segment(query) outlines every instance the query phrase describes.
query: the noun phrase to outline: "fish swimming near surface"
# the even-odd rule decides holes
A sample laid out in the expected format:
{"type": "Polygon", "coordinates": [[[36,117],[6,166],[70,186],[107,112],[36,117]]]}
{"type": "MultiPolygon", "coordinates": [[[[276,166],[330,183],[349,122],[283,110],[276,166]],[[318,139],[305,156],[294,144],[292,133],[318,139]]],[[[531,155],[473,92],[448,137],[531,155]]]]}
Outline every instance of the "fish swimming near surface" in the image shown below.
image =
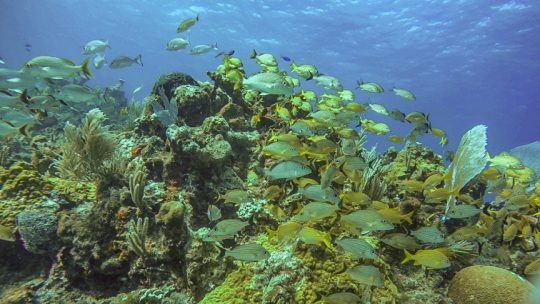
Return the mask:
{"type": "Polygon", "coordinates": [[[289,62],[291,61],[291,58],[287,56],[281,55],[281,57],[284,61],[289,62]]]}
{"type": "Polygon", "coordinates": [[[130,66],[134,64],[139,64],[143,67],[142,56],[140,53],[137,57],[131,58],[127,56],[119,56],[112,59],[109,65],[109,68],[115,69],[124,68],[130,66]]]}
{"type": "Polygon", "coordinates": [[[107,40],[93,40],[89,42],[84,46],[83,54],[87,55],[88,54],[94,54],[96,53],[105,51],[107,47],[110,48],[109,44],[107,40]]]}
{"type": "Polygon", "coordinates": [[[218,50],[217,42],[212,44],[205,44],[197,45],[192,48],[189,53],[191,55],[198,55],[210,52],[212,50],[218,50]]]}
{"type": "Polygon", "coordinates": [[[414,101],[415,99],[416,101],[416,96],[411,92],[409,90],[397,88],[394,88],[392,89],[396,96],[402,97],[402,98],[414,101]]]}
{"type": "Polygon", "coordinates": [[[198,15],[195,17],[188,18],[186,19],[181,21],[176,30],[177,33],[183,32],[187,30],[200,20],[198,15]]]}
{"type": "Polygon", "coordinates": [[[0,58],[0,64],[5,64],[5,62],[3,58],[1,56],[0,58]]]}
{"type": "Polygon", "coordinates": [[[190,44],[189,40],[183,38],[177,37],[179,38],[174,38],[168,41],[166,48],[167,49],[165,50],[174,51],[180,50],[185,48],[190,44]]]}

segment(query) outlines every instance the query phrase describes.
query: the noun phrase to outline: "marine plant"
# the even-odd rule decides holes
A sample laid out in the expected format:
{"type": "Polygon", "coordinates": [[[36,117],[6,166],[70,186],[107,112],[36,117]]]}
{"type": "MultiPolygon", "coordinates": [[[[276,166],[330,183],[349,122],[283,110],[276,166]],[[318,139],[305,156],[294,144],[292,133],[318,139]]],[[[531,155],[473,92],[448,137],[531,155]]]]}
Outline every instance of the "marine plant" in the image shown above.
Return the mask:
{"type": "Polygon", "coordinates": [[[158,91],[161,103],[156,101],[152,101],[151,105],[154,113],[165,127],[166,127],[176,122],[178,113],[178,106],[175,99],[170,100],[166,95],[165,91],[162,86],[158,88],[158,91]]]}
{"type": "Polygon", "coordinates": [[[149,219],[145,217],[146,218],[138,218],[136,221],[132,219],[129,223],[127,237],[128,243],[132,251],[138,255],[139,257],[144,258],[148,253],[146,247],[146,240],[148,233],[149,219]]]}
{"type": "Polygon", "coordinates": [[[79,127],[67,122],[64,128],[64,138],[60,146],[61,154],[60,159],[55,162],[61,177],[85,181],[95,180],[99,178],[103,178],[107,179],[122,172],[123,168],[123,161],[115,151],[117,144],[117,139],[102,125],[106,118],[102,111],[96,108],[89,111],[79,127]]]}

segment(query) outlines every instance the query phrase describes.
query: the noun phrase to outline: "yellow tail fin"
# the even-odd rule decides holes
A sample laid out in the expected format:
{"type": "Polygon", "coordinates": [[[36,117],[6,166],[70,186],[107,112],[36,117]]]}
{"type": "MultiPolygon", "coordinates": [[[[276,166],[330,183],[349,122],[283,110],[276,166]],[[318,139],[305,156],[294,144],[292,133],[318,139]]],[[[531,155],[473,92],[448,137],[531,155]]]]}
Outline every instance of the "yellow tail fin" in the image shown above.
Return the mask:
{"type": "Polygon", "coordinates": [[[404,248],[405,257],[401,262],[401,264],[403,264],[411,260],[412,260],[413,256],[412,254],[405,249],[404,248]]]}
{"type": "Polygon", "coordinates": [[[331,244],[331,236],[330,232],[328,232],[324,235],[323,240],[324,244],[330,249],[334,249],[333,248],[331,244]]]}
{"type": "Polygon", "coordinates": [[[412,211],[406,214],[405,215],[404,219],[407,223],[412,224],[412,216],[414,212],[415,211],[412,211]]]}
{"type": "Polygon", "coordinates": [[[82,70],[84,74],[88,77],[93,77],[93,73],[91,71],[88,66],[91,58],[90,57],[88,58],[82,62],[81,67],[82,70]]]}
{"type": "Polygon", "coordinates": [[[277,231],[276,229],[276,231],[272,230],[269,228],[265,227],[265,229],[267,232],[269,236],[268,235],[268,240],[272,240],[274,237],[277,231]]]}

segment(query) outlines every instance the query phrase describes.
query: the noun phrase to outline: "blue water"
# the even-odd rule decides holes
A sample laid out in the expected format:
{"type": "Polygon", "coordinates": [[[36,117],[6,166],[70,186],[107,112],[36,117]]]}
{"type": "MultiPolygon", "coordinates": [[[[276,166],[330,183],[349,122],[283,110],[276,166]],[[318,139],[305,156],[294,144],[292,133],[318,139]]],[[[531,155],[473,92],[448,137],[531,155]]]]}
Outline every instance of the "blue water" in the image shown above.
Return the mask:
{"type": "MultiPolygon", "coordinates": [[[[92,1],[27,0],[23,1],[0,0],[0,54],[7,63],[1,67],[17,68],[29,58],[40,55],[67,57],[79,62],[83,60],[82,46],[92,39],[108,39],[112,48],[105,53],[109,59],[117,55],[142,56],[144,67],[138,65],[118,70],[104,68],[95,72],[95,78],[88,84],[96,86],[110,85],[120,78],[126,80],[126,92],[143,85],[143,89],[135,97],[142,98],[161,74],[171,71],[184,71],[199,80],[208,80],[206,72],[214,69],[222,61],[211,54],[190,57],[186,50],[171,53],[164,48],[170,38],[189,36],[193,44],[217,42],[223,50],[236,50],[236,55],[243,59],[248,73],[258,71],[259,67],[247,61],[251,50],[289,56],[299,63],[314,63],[321,72],[338,77],[346,88],[353,89],[357,79],[378,82],[389,90],[393,86],[408,88],[416,94],[417,102],[405,101],[389,93],[374,95],[357,91],[357,100],[378,102],[405,112],[416,110],[431,113],[432,125],[447,130],[451,149],[456,147],[462,134],[476,124],[488,124],[488,149],[494,153],[540,139],[540,87],[540,1],[311,1],[144,1],[140,0],[92,1]],[[201,20],[185,35],[176,34],[175,30],[180,20],[199,14],[201,20]],[[31,44],[31,51],[25,51],[25,43],[31,44]]],[[[392,123],[395,133],[405,135],[410,127],[392,123]]],[[[438,143],[428,135],[421,140],[434,147],[438,143]]],[[[370,144],[385,140],[371,137],[370,144]]],[[[375,114],[370,116],[381,121],[388,121],[375,114]]]]}

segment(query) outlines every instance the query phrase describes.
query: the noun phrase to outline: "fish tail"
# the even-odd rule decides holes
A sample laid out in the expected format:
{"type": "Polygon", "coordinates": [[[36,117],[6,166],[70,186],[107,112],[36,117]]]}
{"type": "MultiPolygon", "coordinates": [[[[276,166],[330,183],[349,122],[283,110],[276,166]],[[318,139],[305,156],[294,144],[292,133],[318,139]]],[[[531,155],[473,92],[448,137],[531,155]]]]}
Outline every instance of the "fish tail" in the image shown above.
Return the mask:
{"type": "Polygon", "coordinates": [[[195,18],[196,21],[199,21],[199,16],[197,13],[197,16],[195,18]]]}
{"type": "Polygon", "coordinates": [[[142,66],[144,66],[142,60],[142,56],[140,53],[135,59],[137,63],[141,65],[142,66]]]}
{"type": "Polygon", "coordinates": [[[256,58],[257,54],[256,50],[254,49],[253,49],[251,54],[250,55],[250,59],[252,59],[256,58]]]}
{"type": "Polygon", "coordinates": [[[414,211],[412,211],[406,214],[405,215],[404,219],[407,223],[412,224],[412,216],[414,211]]]}
{"type": "Polygon", "coordinates": [[[25,124],[23,125],[18,128],[18,132],[24,136],[28,138],[30,138],[30,135],[28,131],[28,124],[25,124]]]}
{"type": "Polygon", "coordinates": [[[23,90],[19,95],[19,100],[25,104],[29,104],[29,98],[28,94],[27,89],[23,90]]]}
{"type": "Polygon", "coordinates": [[[291,67],[291,71],[294,72],[297,70],[297,66],[293,61],[290,66],[291,67]]]}
{"type": "Polygon", "coordinates": [[[89,68],[89,63],[91,58],[89,57],[83,61],[81,65],[81,68],[83,72],[86,76],[88,78],[94,77],[93,76],[93,74],[89,68]]]}
{"type": "Polygon", "coordinates": [[[267,232],[269,236],[268,235],[268,240],[272,240],[274,237],[277,231],[276,229],[276,231],[269,229],[271,228],[265,227],[265,229],[267,232]]]}
{"type": "Polygon", "coordinates": [[[212,44],[213,49],[218,50],[219,49],[218,46],[217,42],[212,44]]]}
{"type": "Polygon", "coordinates": [[[409,261],[413,258],[413,255],[405,249],[404,250],[405,257],[401,262],[401,264],[403,264],[409,261]]]}
{"type": "Polygon", "coordinates": [[[333,248],[331,244],[331,236],[330,232],[329,232],[325,233],[325,234],[323,238],[323,241],[326,246],[327,247],[332,250],[333,248]]]}

